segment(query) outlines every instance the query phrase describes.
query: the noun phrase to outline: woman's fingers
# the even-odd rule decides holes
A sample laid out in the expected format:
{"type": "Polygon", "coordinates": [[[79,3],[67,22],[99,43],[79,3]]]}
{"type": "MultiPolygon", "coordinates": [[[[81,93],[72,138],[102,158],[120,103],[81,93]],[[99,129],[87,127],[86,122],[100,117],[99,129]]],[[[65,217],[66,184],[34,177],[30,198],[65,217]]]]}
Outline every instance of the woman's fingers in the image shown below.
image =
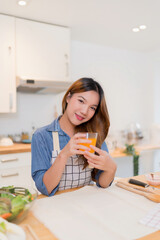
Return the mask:
{"type": "Polygon", "coordinates": [[[73,137],[74,139],[81,138],[85,138],[86,136],[86,134],[84,133],[76,133],[73,137]]]}
{"type": "Polygon", "coordinates": [[[95,168],[100,169],[104,168],[103,167],[103,163],[99,160],[101,159],[97,160],[96,160],[86,155],[84,155],[87,160],[88,164],[95,168]]]}
{"type": "Polygon", "coordinates": [[[105,151],[101,150],[101,149],[96,147],[92,145],[90,145],[91,149],[92,149],[100,155],[105,155],[107,153],[105,151]]]}
{"type": "Polygon", "coordinates": [[[100,161],[99,156],[93,155],[95,154],[89,155],[91,153],[85,153],[84,156],[86,158],[89,164],[90,163],[91,163],[95,165],[100,165],[100,161]],[[96,157],[95,158],[95,156],[96,156],[96,157]],[[98,157],[98,158],[97,159],[97,157],[98,157]]]}
{"type": "Polygon", "coordinates": [[[75,154],[82,155],[84,154],[84,151],[80,150],[75,150],[75,154]]]}
{"type": "Polygon", "coordinates": [[[80,150],[83,149],[84,150],[83,153],[84,155],[84,151],[90,151],[91,149],[90,148],[83,145],[75,145],[75,148],[80,150]]]}
{"type": "Polygon", "coordinates": [[[92,167],[97,169],[101,169],[101,166],[98,164],[96,164],[90,161],[88,161],[88,164],[92,167]]]}
{"type": "Polygon", "coordinates": [[[99,160],[99,156],[94,154],[95,153],[90,153],[89,151],[85,151],[84,155],[87,159],[87,157],[93,159],[98,162],[99,160]]]}

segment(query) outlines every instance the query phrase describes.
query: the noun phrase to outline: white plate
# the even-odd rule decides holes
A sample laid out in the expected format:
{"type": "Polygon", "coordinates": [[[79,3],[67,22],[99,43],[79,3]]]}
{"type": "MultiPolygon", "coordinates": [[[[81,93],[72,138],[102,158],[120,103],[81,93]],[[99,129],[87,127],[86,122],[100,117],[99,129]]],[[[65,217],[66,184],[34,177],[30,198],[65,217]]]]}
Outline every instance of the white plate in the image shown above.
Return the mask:
{"type": "Polygon", "coordinates": [[[5,222],[5,223],[7,226],[7,233],[5,234],[7,238],[7,240],[26,240],[26,235],[23,229],[17,225],[13,223],[8,222],[5,220],[1,218],[0,217],[0,222],[5,222]]]}
{"type": "Polygon", "coordinates": [[[7,232],[7,235],[6,233],[8,240],[26,240],[26,235],[23,229],[20,227],[16,225],[15,224],[14,229],[17,230],[16,233],[7,232]]]}

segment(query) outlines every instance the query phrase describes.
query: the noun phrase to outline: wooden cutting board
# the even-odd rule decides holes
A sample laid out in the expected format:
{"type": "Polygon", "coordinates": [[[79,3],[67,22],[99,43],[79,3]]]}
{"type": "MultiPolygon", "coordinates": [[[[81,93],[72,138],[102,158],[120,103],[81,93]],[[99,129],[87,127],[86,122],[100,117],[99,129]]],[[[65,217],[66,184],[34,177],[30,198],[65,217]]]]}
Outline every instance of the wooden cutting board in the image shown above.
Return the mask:
{"type": "Polygon", "coordinates": [[[138,240],[160,240],[160,231],[155,231],[157,232],[152,233],[141,238],[135,239],[138,240]]]}
{"type": "Polygon", "coordinates": [[[19,225],[20,226],[23,228],[26,234],[26,240],[58,240],[44,225],[31,213],[33,212],[29,212],[27,216],[19,225]],[[26,225],[28,225],[30,230],[30,231],[27,230],[26,225]]]}
{"type": "MultiPolygon", "coordinates": [[[[139,175],[141,176],[137,176],[126,178],[121,178],[116,181],[120,181],[118,180],[128,183],[128,180],[131,178],[138,180],[143,182],[148,183],[145,177],[145,175],[139,175]]],[[[159,189],[160,189],[160,185],[156,186],[152,186],[159,189]]],[[[153,185],[149,185],[151,186],[153,185]]]]}
{"type": "MultiPolygon", "coordinates": [[[[137,240],[160,240],[160,231],[158,230],[159,231],[155,231],[155,232],[140,238],[136,239],[137,240]]],[[[146,183],[147,183],[147,182],[144,175],[140,175],[142,176],[137,176],[133,177],[131,177],[140,181],[142,181],[146,183]]],[[[122,179],[126,182],[128,182],[128,180],[129,178],[122,179]]],[[[160,188],[160,186],[155,186],[158,188],[160,188]]]]}

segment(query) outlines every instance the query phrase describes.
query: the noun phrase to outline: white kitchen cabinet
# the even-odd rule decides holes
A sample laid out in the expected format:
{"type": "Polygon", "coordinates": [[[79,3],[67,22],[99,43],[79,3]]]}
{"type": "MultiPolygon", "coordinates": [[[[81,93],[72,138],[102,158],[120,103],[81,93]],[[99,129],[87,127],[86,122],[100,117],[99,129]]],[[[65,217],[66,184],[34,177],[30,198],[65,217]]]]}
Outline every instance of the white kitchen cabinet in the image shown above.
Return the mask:
{"type": "Polygon", "coordinates": [[[154,161],[153,164],[153,172],[160,172],[160,149],[156,149],[153,154],[154,161]]]}
{"type": "Polygon", "coordinates": [[[0,15],[0,29],[1,33],[0,40],[0,113],[5,113],[16,112],[16,90],[15,69],[15,18],[10,16],[0,15]]]}
{"type": "Polygon", "coordinates": [[[31,153],[29,152],[25,152],[27,153],[20,153],[8,154],[4,154],[0,155],[0,187],[5,186],[11,185],[27,187],[33,187],[34,185],[33,181],[31,177],[31,153]]]}
{"type": "Polygon", "coordinates": [[[68,81],[70,78],[69,68],[70,60],[70,32],[69,28],[56,26],[54,25],[16,18],[16,75],[22,78],[38,80],[59,81],[68,81]]]}
{"type": "Polygon", "coordinates": [[[128,156],[124,157],[114,158],[114,160],[117,165],[116,177],[124,177],[122,178],[132,177],[133,175],[133,157],[131,156],[128,156]]]}

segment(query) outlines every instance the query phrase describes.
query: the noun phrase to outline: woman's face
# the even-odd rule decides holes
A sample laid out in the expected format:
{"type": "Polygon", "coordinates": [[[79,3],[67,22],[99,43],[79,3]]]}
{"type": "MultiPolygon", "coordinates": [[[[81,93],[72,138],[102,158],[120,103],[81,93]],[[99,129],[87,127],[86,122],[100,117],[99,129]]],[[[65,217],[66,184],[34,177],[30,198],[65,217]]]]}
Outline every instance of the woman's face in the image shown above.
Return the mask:
{"type": "Polygon", "coordinates": [[[93,91],[86,91],[88,92],[76,93],[71,96],[68,96],[67,99],[67,103],[68,103],[66,111],[67,116],[69,120],[72,124],[76,126],[81,124],[90,120],[93,116],[94,115],[99,103],[99,95],[97,92],[93,91]]]}

